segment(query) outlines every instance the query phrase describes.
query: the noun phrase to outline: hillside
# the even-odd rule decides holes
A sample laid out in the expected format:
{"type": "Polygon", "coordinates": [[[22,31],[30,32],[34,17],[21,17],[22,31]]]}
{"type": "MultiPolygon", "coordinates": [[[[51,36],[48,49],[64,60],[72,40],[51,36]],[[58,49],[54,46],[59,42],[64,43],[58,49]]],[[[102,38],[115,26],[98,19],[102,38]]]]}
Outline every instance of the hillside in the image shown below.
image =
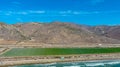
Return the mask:
{"type": "Polygon", "coordinates": [[[92,43],[102,43],[119,44],[120,42],[120,34],[119,36],[120,30],[120,26],[93,26],[95,27],[88,26],[78,25],[70,23],[53,22],[51,23],[46,24],[42,23],[38,23],[32,22],[33,23],[17,24],[12,25],[2,24],[0,26],[0,37],[1,41],[0,41],[2,44],[2,41],[14,41],[19,43],[20,42],[35,42],[49,44],[73,44],[78,43],[76,44],[89,43],[87,44],[92,43]]]}

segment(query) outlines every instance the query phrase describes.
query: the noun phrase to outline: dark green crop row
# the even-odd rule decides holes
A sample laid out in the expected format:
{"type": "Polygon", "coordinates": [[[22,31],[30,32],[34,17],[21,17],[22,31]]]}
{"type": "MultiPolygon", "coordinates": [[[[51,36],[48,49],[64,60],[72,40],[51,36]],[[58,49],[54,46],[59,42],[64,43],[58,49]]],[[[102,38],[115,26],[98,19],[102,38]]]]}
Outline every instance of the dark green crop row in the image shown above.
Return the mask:
{"type": "Polygon", "coordinates": [[[4,56],[34,56],[49,55],[67,55],[82,54],[93,54],[108,53],[119,53],[120,52],[120,48],[14,48],[8,51],[1,55],[4,56]]]}

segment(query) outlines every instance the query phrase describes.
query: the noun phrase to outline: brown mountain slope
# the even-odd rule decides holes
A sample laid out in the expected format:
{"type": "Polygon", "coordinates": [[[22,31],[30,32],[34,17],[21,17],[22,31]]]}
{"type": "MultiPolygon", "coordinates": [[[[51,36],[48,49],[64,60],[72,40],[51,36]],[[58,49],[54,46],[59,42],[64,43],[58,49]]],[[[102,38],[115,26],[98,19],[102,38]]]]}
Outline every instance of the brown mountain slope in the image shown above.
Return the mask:
{"type": "Polygon", "coordinates": [[[0,39],[3,40],[18,40],[16,41],[20,40],[24,40],[26,37],[25,36],[21,34],[19,30],[17,30],[17,28],[12,25],[2,24],[0,24],[0,39]]]}
{"type": "Polygon", "coordinates": [[[96,34],[98,34],[98,35],[107,37],[120,40],[120,26],[119,25],[117,26],[100,26],[90,27],[89,30],[90,30],[96,34]]]}
{"type": "MultiPolygon", "coordinates": [[[[87,43],[120,43],[120,39],[119,41],[117,38],[108,37],[105,35],[103,35],[103,32],[101,33],[101,30],[99,31],[99,28],[91,27],[88,26],[88,27],[80,25],[70,24],[72,23],[67,23],[55,22],[47,24],[37,23],[33,23],[33,22],[31,23],[19,24],[11,25],[1,24],[0,27],[0,38],[6,40],[14,40],[20,42],[24,41],[29,42],[37,42],[41,43],[58,44],[73,44],[78,43],[76,44],[87,43]],[[99,33],[101,34],[97,34],[99,33]]],[[[106,28],[102,28],[106,31],[108,31],[109,28],[105,27],[106,28]]],[[[112,35],[113,31],[112,33],[110,31],[110,29],[108,33],[110,33],[113,37],[115,35],[112,35]]],[[[118,28],[113,28],[115,29],[114,31],[118,28]]],[[[119,32],[117,31],[116,31],[117,33],[119,32]]]]}
{"type": "Polygon", "coordinates": [[[25,33],[25,36],[29,37],[33,40],[41,43],[46,43],[59,44],[63,44],[78,43],[120,43],[119,40],[114,39],[110,38],[109,38],[102,36],[97,35],[86,28],[82,26],[69,23],[62,23],[58,22],[54,22],[49,24],[45,24],[33,23],[23,24],[19,27],[17,27],[24,35],[25,33]]]}

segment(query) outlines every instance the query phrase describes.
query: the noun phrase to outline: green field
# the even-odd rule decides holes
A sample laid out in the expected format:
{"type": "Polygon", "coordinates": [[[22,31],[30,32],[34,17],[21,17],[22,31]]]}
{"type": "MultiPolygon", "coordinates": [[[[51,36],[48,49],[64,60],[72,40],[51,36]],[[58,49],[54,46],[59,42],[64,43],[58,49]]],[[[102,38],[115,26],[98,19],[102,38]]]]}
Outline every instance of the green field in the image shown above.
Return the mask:
{"type": "Polygon", "coordinates": [[[2,56],[35,56],[50,55],[65,55],[80,54],[93,54],[108,53],[119,53],[120,52],[120,48],[14,48],[10,50],[1,55],[2,56]]]}

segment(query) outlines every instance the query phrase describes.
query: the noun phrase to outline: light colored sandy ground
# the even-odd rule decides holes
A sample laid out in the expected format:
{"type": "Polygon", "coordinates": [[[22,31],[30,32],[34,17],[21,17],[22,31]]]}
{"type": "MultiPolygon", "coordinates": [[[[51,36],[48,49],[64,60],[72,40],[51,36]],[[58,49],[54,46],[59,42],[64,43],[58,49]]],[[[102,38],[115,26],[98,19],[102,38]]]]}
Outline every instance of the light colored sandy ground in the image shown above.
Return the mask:
{"type": "Polygon", "coordinates": [[[1,55],[6,52],[12,49],[10,48],[0,48],[3,49],[0,53],[0,55],[1,55]]]}
{"type": "MultiPolygon", "coordinates": [[[[42,57],[41,56],[39,57],[0,57],[0,67],[3,66],[7,67],[5,66],[8,65],[8,66],[11,65],[28,64],[32,64],[31,63],[33,64],[36,63],[34,64],[39,63],[46,63],[50,62],[48,63],[56,62],[75,61],[79,61],[94,60],[98,60],[105,59],[103,60],[108,59],[120,59],[120,53],[114,53],[110,54],[92,54],[76,55],[68,55],[68,56],[66,55],[64,60],[61,60],[60,57],[62,56],[52,56],[44,57],[46,56],[42,57]]],[[[47,48],[51,48],[55,47],[64,48],[62,47],[66,48],[71,47],[69,48],[76,47],[81,47],[79,48],[84,47],[120,47],[120,44],[101,44],[103,45],[95,44],[83,44],[85,43],[79,44],[51,44],[35,43],[26,43],[22,42],[22,43],[17,44],[16,45],[14,41],[9,41],[11,42],[5,42],[1,43],[0,41],[0,47],[5,48],[19,48],[17,47],[21,48],[28,47],[26,48],[30,47],[34,47],[47,48]]],[[[6,49],[1,49],[0,52],[2,53],[6,52],[4,50],[6,49]]]]}
{"type": "Polygon", "coordinates": [[[6,48],[0,48],[0,53],[4,51],[6,48]]]}
{"type": "Polygon", "coordinates": [[[65,62],[70,61],[68,62],[75,61],[79,61],[94,60],[104,60],[111,59],[109,60],[116,59],[120,59],[120,53],[113,53],[111,54],[89,54],[75,55],[64,55],[64,60],[61,60],[61,57],[63,57],[63,55],[61,56],[44,56],[30,57],[0,57],[0,66],[5,66],[16,65],[25,64],[29,64],[44,63],[50,63],[61,62],[65,62]]]}
{"type": "Polygon", "coordinates": [[[66,44],[48,44],[42,43],[31,41],[21,41],[23,42],[15,41],[10,41],[0,40],[0,47],[9,48],[14,47],[12,48],[17,47],[40,47],[44,48],[49,47],[61,47],[59,48],[64,47],[120,47],[120,44],[102,44],[102,42],[100,46],[100,43],[93,43],[95,44],[91,43],[85,43],[79,42],[81,43],[66,44]]]}
{"type": "Polygon", "coordinates": [[[12,44],[8,44],[4,45],[0,44],[0,47],[7,48],[19,48],[17,47],[21,48],[28,47],[26,48],[30,47],[34,47],[47,48],[52,48],[56,47],[61,48],[71,48],[76,47],[80,48],[85,47],[120,47],[120,44],[101,44],[103,45],[95,44],[44,44],[38,43],[34,43],[32,44],[18,44],[16,45],[12,44]]]}
{"type": "Polygon", "coordinates": [[[11,50],[8,48],[0,48],[0,55],[1,55],[7,51],[11,50]]]}

